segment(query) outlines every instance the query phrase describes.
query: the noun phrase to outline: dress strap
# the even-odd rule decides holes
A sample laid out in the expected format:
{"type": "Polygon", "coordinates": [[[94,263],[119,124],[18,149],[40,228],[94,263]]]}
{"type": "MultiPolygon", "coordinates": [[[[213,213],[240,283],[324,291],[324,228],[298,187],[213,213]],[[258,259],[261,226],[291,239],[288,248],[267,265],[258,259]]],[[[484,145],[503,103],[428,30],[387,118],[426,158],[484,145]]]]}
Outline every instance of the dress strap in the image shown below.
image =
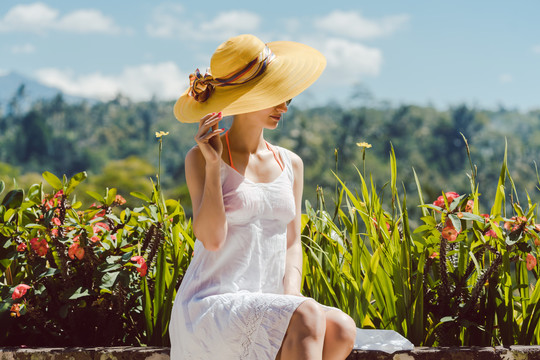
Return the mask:
{"type": "Polygon", "coordinates": [[[265,141],[265,143],[268,149],[272,152],[274,157],[276,161],[280,167],[283,172],[284,168],[283,164],[282,164],[274,150],[270,147],[269,143],[265,141]]]}
{"type": "Polygon", "coordinates": [[[226,141],[228,152],[229,159],[230,163],[230,165],[234,170],[238,171],[234,166],[230,149],[229,139],[228,132],[228,130],[225,134],[226,141]]]}

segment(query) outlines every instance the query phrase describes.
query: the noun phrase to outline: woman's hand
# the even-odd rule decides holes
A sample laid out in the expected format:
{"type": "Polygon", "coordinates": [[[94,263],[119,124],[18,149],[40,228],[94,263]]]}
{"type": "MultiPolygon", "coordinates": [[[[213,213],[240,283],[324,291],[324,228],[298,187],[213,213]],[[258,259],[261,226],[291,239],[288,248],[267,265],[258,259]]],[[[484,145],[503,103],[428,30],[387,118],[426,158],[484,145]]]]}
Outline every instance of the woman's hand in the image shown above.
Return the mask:
{"type": "Polygon", "coordinates": [[[222,112],[217,113],[212,113],[205,116],[200,120],[198,132],[195,136],[195,139],[201,152],[205,159],[206,163],[215,163],[221,160],[223,149],[223,145],[219,135],[225,130],[218,128],[219,121],[222,119],[222,112]]]}

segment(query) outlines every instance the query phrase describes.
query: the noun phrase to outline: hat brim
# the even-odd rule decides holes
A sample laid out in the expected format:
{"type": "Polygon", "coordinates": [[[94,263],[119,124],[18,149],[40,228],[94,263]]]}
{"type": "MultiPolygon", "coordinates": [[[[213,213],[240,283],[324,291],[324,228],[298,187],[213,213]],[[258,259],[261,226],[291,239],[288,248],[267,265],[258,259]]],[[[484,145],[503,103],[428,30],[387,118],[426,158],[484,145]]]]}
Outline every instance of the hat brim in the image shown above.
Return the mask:
{"type": "Polygon", "coordinates": [[[222,112],[224,116],[246,113],[265,109],[282,103],[298,95],[314,83],[322,73],[326,65],[326,59],[320,52],[309,46],[300,43],[288,41],[279,41],[266,44],[276,56],[262,75],[245,84],[221,87],[216,87],[213,93],[205,102],[199,103],[193,97],[188,95],[189,89],[184,92],[176,102],[174,108],[174,115],[180,122],[191,123],[198,122],[204,115],[214,112],[222,112]]]}

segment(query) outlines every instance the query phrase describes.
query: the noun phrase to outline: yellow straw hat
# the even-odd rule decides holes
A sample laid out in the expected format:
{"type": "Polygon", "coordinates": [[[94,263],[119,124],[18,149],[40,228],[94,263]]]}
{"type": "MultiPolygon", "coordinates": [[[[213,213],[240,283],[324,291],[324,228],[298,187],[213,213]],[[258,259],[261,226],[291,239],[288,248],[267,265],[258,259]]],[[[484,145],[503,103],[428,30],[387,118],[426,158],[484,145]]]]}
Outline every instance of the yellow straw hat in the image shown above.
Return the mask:
{"type": "Polygon", "coordinates": [[[174,107],[174,115],[179,121],[189,123],[197,122],[206,114],[220,111],[226,116],[256,111],[278,105],[298,95],[316,81],[326,67],[326,59],[320,52],[309,46],[291,41],[278,41],[265,44],[254,35],[241,35],[229,39],[218,47],[211,58],[210,73],[203,75],[197,71],[190,75],[190,86],[177,101],[174,107]]]}

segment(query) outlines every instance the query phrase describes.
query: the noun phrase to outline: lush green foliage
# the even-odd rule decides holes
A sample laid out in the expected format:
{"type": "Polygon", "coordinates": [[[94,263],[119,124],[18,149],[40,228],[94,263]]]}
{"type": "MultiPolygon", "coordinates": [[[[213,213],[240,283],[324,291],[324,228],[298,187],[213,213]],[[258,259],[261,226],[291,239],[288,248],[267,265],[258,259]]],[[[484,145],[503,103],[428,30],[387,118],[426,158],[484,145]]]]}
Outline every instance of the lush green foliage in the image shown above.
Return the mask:
{"type": "Polygon", "coordinates": [[[131,195],[144,200],[144,206],[115,212],[115,208],[125,204],[125,200],[111,188],[104,194],[89,192],[99,203],[82,210],[80,202],[71,201],[70,196],[75,189],[86,177],[85,173],[76,174],[73,178],[61,180],[47,172],[42,175],[54,190],[54,194],[45,194],[41,184],[32,186],[26,195],[22,190],[12,190],[6,194],[0,208],[0,318],[3,330],[0,339],[1,345],[39,345],[43,346],[149,344],[168,345],[168,324],[177,287],[189,260],[193,243],[192,236],[187,230],[190,226],[178,201],[162,199],[158,188],[154,187],[151,197],[136,192],[131,195]]]}
{"type": "Polygon", "coordinates": [[[470,195],[460,195],[454,192],[443,193],[433,204],[424,205],[422,190],[417,182],[422,210],[422,225],[415,229],[410,226],[406,195],[399,196],[396,182],[397,166],[392,149],[391,158],[390,205],[382,200],[383,195],[362,172],[358,172],[361,185],[358,193],[348,187],[339,178],[339,193],[335,210],[329,213],[321,193],[316,209],[307,204],[303,232],[305,248],[304,265],[304,293],[324,303],[344,309],[363,327],[393,329],[404,335],[417,345],[492,345],[539,344],[540,290],[537,265],[540,225],[535,223],[537,204],[528,199],[525,209],[520,205],[508,171],[505,157],[491,211],[485,215],[480,211],[479,192],[475,170],[470,174],[471,190],[470,195]],[[505,212],[510,206],[512,214],[505,212]]]}
{"type": "MultiPolygon", "coordinates": [[[[419,345],[540,344],[538,288],[536,202],[529,198],[540,184],[532,162],[540,151],[540,112],[490,111],[472,109],[462,106],[445,111],[412,106],[344,109],[330,106],[304,110],[292,108],[280,130],[266,134],[271,141],[295,151],[305,160],[307,211],[303,216],[304,267],[303,292],[323,303],[340,307],[351,314],[359,326],[395,329],[419,345]],[[470,165],[469,182],[463,174],[471,162],[467,157],[469,149],[477,155],[480,172],[470,165]],[[355,146],[361,139],[375,145],[370,150],[355,146]],[[509,136],[507,152],[503,151],[504,136],[509,136]],[[472,143],[463,148],[462,134],[472,143]],[[397,172],[397,162],[407,163],[397,172]],[[325,203],[332,197],[333,209],[325,203]],[[507,167],[515,170],[512,178],[507,167]],[[504,158],[502,170],[498,159],[504,158]],[[420,196],[405,197],[414,192],[420,196]]],[[[107,103],[68,105],[61,98],[36,104],[28,111],[22,111],[15,105],[0,117],[0,194],[5,193],[0,209],[0,318],[3,328],[0,344],[65,345],[168,344],[168,323],[175,293],[190,260],[194,243],[189,216],[189,203],[183,179],[183,157],[192,144],[194,127],[172,124],[171,103],[132,103],[123,97],[107,103]],[[154,130],[170,130],[166,152],[160,153],[156,165],[154,130]],[[48,171],[42,175],[49,185],[42,185],[40,171],[45,168],[72,176],[61,180],[48,171]],[[155,185],[147,180],[157,172],[161,173],[155,185]],[[14,178],[28,190],[24,193],[14,178]]]]}
{"type": "MultiPolygon", "coordinates": [[[[361,155],[355,144],[361,140],[373,144],[367,164],[379,190],[390,176],[388,169],[388,154],[392,142],[398,161],[403,165],[398,180],[410,192],[415,190],[413,166],[427,196],[436,198],[444,187],[463,193],[468,191],[467,179],[459,175],[468,169],[467,157],[460,132],[467,137],[481,172],[477,179],[484,189],[480,202],[487,207],[496,187],[505,138],[508,137],[508,160],[515,172],[514,180],[519,191],[534,191],[535,170],[533,163],[540,152],[540,111],[521,112],[501,108],[495,111],[458,106],[446,110],[408,105],[394,106],[372,103],[344,109],[333,105],[299,110],[294,103],[277,130],[264,133],[270,141],[290,149],[303,157],[305,168],[305,198],[315,203],[317,185],[328,193],[336,181],[329,170],[335,167],[334,148],[340,152],[338,174],[352,185],[359,186],[354,165],[360,163],[361,155]]],[[[91,203],[85,191],[101,191],[106,187],[115,187],[128,201],[128,207],[138,203],[128,196],[131,190],[149,193],[153,190],[147,179],[157,172],[154,132],[161,130],[169,131],[166,150],[162,156],[162,177],[163,191],[166,197],[180,199],[189,215],[191,211],[184,180],[183,163],[186,152],[194,145],[193,136],[197,126],[178,123],[172,116],[172,102],[149,101],[136,103],[122,97],[109,102],[91,104],[66,104],[60,95],[56,99],[36,103],[28,110],[16,105],[23,102],[24,93],[15,95],[5,113],[0,114],[0,177],[10,189],[15,178],[23,189],[38,181],[43,170],[70,176],[86,170],[90,177],[80,187],[79,199],[85,204],[91,203]]],[[[222,125],[226,128],[231,120],[225,119],[222,125]]]]}
{"type": "MultiPolygon", "coordinates": [[[[307,202],[302,224],[304,250],[303,293],[325,304],[339,307],[350,314],[360,327],[394,329],[418,345],[500,345],[540,343],[540,286],[535,285],[539,274],[537,263],[540,226],[536,224],[536,204],[528,197],[525,209],[520,203],[504,160],[491,210],[485,215],[481,210],[475,166],[469,175],[471,187],[469,196],[445,191],[433,202],[424,203],[423,191],[417,182],[422,214],[419,227],[410,226],[407,197],[399,194],[397,184],[397,162],[391,148],[391,178],[389,187],[379,191],[364,170],[356,172],[361,184],[356,191],[337,177],[335,209],[329,212],[321,188],[315,208],[307,202]],[[385,201],[385,191],[391,192],[385,201]]],[[[33,185],[26,194],[19,190],[7,192],[0,208],[0,298],[0,319],[5,329],[0,344],[63,345],[167,344],[169,319],[177,287],[190,260],[194,241],[191,226],[178,201],[162,199],[159,180],[149,197],[137,191],[131,194],[145,203],[140,208],[113,210],[124,202],[112,188],[103,194],[89,192],[99,203],[84,210],[69,196],[86,176],[83,172],[62,181],[48,172],[42,177],[55,189],[51,195],[44,194],[42,185],[33,185]]]]}

